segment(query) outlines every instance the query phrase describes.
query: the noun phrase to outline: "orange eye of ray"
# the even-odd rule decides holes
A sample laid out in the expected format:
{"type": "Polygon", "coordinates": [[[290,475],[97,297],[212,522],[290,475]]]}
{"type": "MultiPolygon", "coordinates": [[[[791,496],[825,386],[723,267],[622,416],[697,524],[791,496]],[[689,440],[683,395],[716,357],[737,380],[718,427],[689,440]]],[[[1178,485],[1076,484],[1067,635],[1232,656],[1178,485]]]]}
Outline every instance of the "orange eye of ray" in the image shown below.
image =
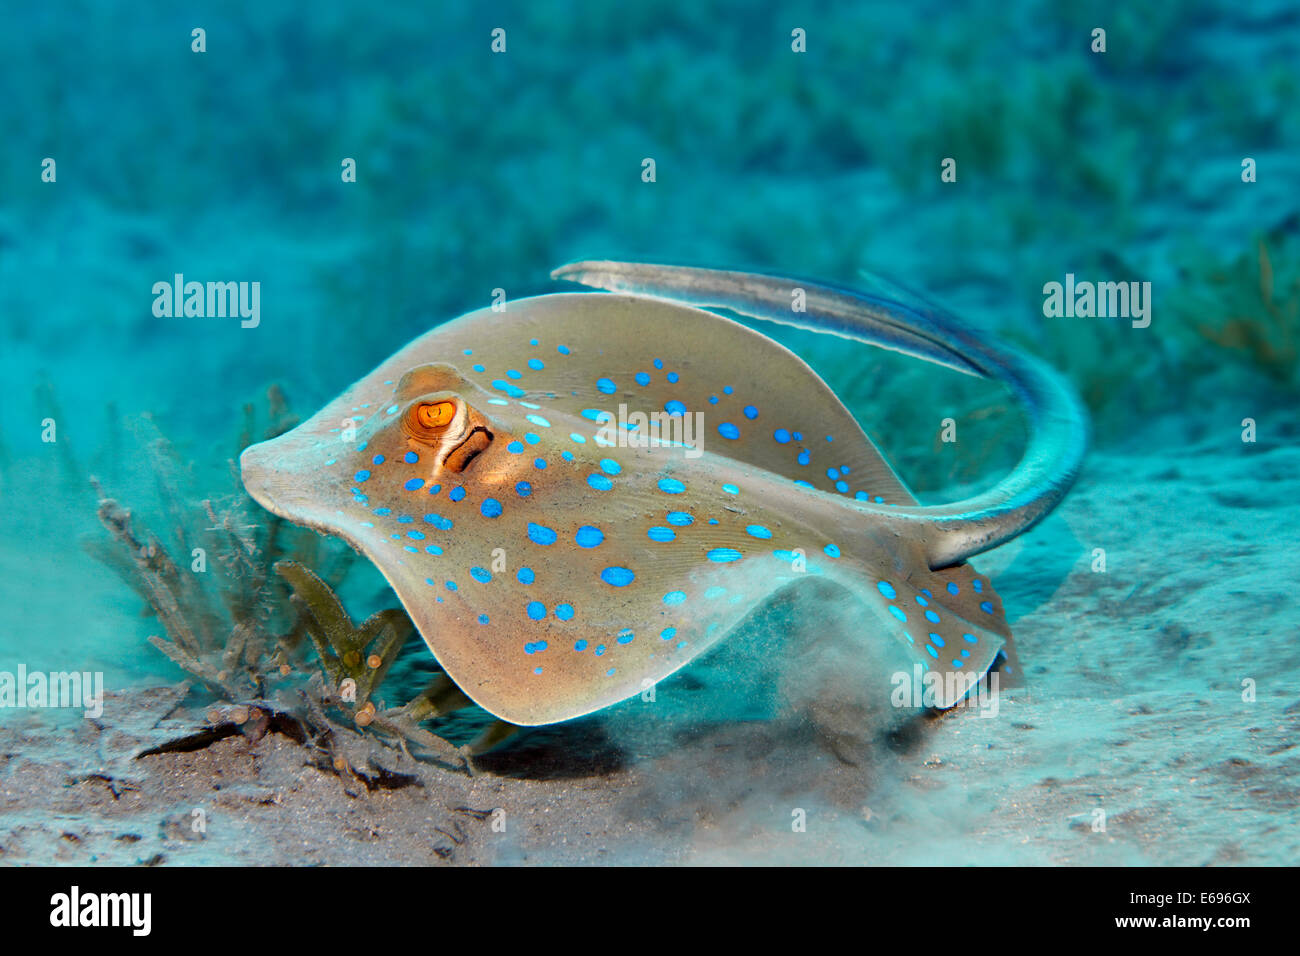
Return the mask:
{"type": "Polygon", "coordinates": [[[416,420],[422,426],[428,428],[438,428],[443,427],[450,423],[455,415],[456,407],[453,402],[424,403],[416,407],[416,420]]]}

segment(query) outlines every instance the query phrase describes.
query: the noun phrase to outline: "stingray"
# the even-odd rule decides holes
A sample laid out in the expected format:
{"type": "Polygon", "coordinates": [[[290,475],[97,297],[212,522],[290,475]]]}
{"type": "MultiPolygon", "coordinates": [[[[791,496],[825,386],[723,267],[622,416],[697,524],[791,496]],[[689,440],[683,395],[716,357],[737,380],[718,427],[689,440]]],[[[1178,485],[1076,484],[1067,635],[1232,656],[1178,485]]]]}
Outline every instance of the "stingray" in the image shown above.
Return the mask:
{"type": "Polygon", "coordinates": [[[990,343],[944,312],[894,288],[880,294],[767,275],[641,264],[580,261],[552,274],[606,291],[541,295],[463,315],[415,339],[291,432],[243,451],[243,485],[258,503],[283,518],[344,539],[380,569],[444,671],[476,704],[513,725],[540,725],[579,717],[636,695],[707,651],[778,590],[816,575],[843,587],[865,604],[871,629],[899,641],[936,680],[938,708],[952,707],[990,667],[1014,668],[1014,647],[999,596],[966,560],[1033,527],[1063,498],[1079,470],[1086,442],[1086,416],[1072,389],[1039,360],[990,343]],[[848,410],[809,365],[771,338],[714,310],[724,310],[891,349],[1009,386],[1029,420],[1030,439],[1019,465],[993,488],[964,502],[921,506],[848,410]]]}

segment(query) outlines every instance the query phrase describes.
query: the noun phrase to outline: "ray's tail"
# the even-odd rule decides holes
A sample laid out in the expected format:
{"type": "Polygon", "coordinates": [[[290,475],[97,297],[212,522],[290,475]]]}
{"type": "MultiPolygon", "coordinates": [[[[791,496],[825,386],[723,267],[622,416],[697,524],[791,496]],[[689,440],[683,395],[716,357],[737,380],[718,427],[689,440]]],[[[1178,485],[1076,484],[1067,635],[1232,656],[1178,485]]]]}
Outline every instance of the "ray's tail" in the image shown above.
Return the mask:
{"type": "Polygon", "coordinates": [[[1014,470],[989,490],[966,500],[943,505],[878,509],[886,520],[906,525],[924,541],[931,568],[947,567],[1009,540],[1044,518],[1066,494],[1079,472],[1088,441],[1087,414],[1072,387],[1048,365],[1031,356],[985,340],[948,313],[896,290],[880,295],[809,281],[761,274],[686,267],[584,260],[554,270],[551,276],[610,291],[658,298],[705,308],[721,309],[810,331],[832,334],[896,351],[966,373],[1000,381],[1014,393],[1029,422],[1028,446],[1014,470]],[[795,311],[794,304],[802,299],[805,311],[795,311]]]}

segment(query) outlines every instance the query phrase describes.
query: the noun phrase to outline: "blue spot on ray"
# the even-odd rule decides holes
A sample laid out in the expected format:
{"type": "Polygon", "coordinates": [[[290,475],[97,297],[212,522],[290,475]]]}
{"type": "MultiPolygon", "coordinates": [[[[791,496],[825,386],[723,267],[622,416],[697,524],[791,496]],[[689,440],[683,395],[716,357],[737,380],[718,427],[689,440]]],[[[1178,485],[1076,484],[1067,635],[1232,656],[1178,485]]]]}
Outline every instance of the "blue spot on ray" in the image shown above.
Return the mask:
{"type": "Polygon", "coordinates": [[[527,536],[534,542],[540,545],[548,546],[554,543],[557,539],[557,534],[553,529],[534,523],[530,522],[527,527],[527,536]]]}
{"type": "Polygon", "coordinates": [[[631,584],[635,577],[634,573],[630,569],[615,566],[605,568],[600,575],[602,580],[614,587],[623,587],[631,584]]]}
{"type": "Polygon", "coordinates": [[[498,390],[504,392],[514,398],[521,398],[528,393],[507,381],[498,379],[491,382],[492,386],[498,390]]]}

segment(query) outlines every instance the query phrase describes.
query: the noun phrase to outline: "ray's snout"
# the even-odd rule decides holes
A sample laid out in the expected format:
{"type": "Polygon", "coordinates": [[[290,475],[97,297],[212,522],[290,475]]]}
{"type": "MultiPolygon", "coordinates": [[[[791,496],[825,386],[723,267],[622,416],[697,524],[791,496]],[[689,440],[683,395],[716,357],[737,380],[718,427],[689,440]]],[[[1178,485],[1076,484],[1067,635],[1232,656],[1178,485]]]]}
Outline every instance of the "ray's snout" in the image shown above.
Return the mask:
{"type": "Polygon", "coordinates": [[[248,446],[240,456],[241,480],[248,494],[260,505],[275,514],[294,520],[301,520],[301,510],[314,504],[313,491],[314,486],[309,475],[304,473],[311,470],[311,459],[304,454],[299,437],[292,431],[275,439],[248,446]]]}
{"type": "Polygon", "coordinates": [[[308,422],[269,440],[251,445],[244,449],[239,459],[241,480],[248,494],[262,507],[283,518],[321,530],[329,523],[325,518],[353,501],[349,489],[355,483],[354,472],[365,465],[360,463],[341,474],[331,467],[336,463],[346,464],[359,446],[363,448],[369,435],[361,435],[362,444],[344,443],[327,431],[323,434],[308,422]]]}
{"type": "Polygon", "coordinates": [[[276,512],[272,497],[272,483],[269,479],[271,473],[271,464],[266,449],[267,443],[258,443],[245,448],[239,458],[241,481],[246,491],[257,503],[271,511],[276,512]]]}

